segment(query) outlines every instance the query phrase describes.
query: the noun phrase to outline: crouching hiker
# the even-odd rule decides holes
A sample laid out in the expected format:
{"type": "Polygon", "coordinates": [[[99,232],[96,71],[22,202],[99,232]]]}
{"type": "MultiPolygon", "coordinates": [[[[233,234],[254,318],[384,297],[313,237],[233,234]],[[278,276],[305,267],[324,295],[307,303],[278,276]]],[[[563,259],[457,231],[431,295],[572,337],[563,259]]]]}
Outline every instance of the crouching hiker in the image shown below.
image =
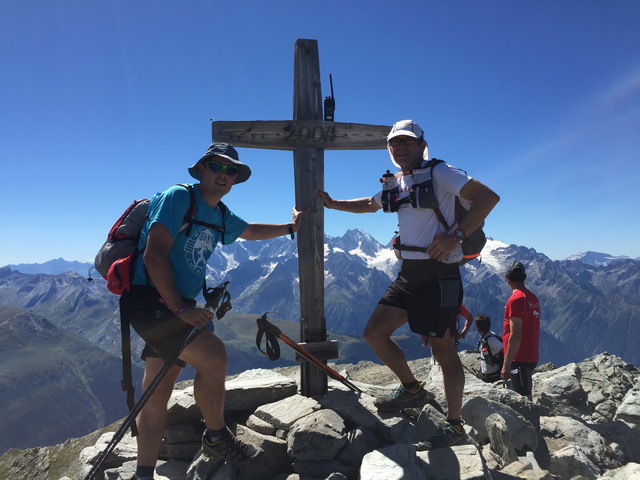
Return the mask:
{"type": "Polygon", "coordinates": [[[202,440],[203,454],[233,464],[247,463],[261,454],[262,450],[244,442],[226,427],[224,417],[224,406],[227,359],[224,342],[205,328],[212,320],[214,314],[203,308],[197,308],[195,299],[203,289],[207,262],[219,241],[227,245],[240,237],[247,240],[262,240],[290,234],[299,230],[304,212],[293,208],[293,222],[288,224],[270,224],[248,223],[228,210],[221,201],[234,185],[247,181],[251,174],[250,168],[239,160],[237,151],[229,144],[213,143],[204,156],[187,170],[198,182],[192,189],[195,194],[195,216],[188,226],[183,224],[191,203],[190,192],[182,186],[174,186],[154,197],[149,206],[148,217],[141,233],[138,248],[143,253],[136,260],[131,289],[121,297],[121,312],[146,343],[142,355],[145,362],[143,389],[147,387],[163,366],[163,359],[167,359],[194,326],[199,332],[182,352],[178,360],[161,382],[138,416],[138,453],[135,480],[152,480],[166,424],[168,402],[178,375],[187,362],[195,368],[194,393],[206,427],[202,440]]]}
{"type": "Polygon", "coordinates": [[[504,360],[504,352],[503,348],[502,337],[491,330],[491,320],[487,315],[481,314],[475,317],[475,324],[480,337],[477,347],[480,355],[480,370],[477,374],[477,377],[487,383],[493,383],[499,381],[504,360]]]}

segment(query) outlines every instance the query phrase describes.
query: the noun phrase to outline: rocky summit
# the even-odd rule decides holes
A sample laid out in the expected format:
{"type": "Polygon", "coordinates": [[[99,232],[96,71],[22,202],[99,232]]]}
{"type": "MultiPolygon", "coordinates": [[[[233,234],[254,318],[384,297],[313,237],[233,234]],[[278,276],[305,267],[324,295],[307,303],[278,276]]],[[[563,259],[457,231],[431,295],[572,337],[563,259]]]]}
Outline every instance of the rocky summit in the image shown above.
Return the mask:
{"type": "MultiPolygon", "coordinates": [[[[357,394],[332,379],[326,394],[311,398],[299,395],[298,367],[269,370],[250,370],[227,380],[226,414],[228,422],[244,440],[264,449],[264,455],[254,463],[238,467],[217,463],[200,454],[200,440],[203,428],[190,383],[178,384],[170,401],[169,421],[155,478],[159,480],[254,479],[296,480],[333,479],[389,480],[398,479],[625,479],[640,478],[640,370],[617,357],[606,353],[558,368],[549,364],[540,366],[535,374],[532,401],[517,394],[502,384],[486,384],[467,373],[462,414],[468,436],[467,443],[448,448],[424,451],[421,442],[430,437],[444,421],[442,378],[439,367],[423,360],[409,362],[418,378],[425,379],[432,400],[422,408],[395,413],[379,413],[373,405],[374,397],[388,393],[394,386],[394,377],[386,367],[368,362],[334,367],[365,393],[357,394]]],[[[0,479],[83,479],[120,425],[115,424],[93,434],[52,447],[8,451],[0,459],[0,479]]],[[[106,460],[96,479],[130,480],[135,469],[136,441],[127,434],[106,460]]],[[[467,372],[477,360],[477,354],[469,351],[460,353],[467,372]]]]}

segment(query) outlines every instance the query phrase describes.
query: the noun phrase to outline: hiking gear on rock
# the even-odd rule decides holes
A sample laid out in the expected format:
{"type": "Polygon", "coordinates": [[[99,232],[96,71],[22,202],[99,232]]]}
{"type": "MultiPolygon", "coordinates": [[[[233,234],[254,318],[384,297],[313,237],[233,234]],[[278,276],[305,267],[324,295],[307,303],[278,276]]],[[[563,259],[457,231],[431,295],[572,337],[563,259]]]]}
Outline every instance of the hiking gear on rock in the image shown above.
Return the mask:
{"type": "Polygon", "coordinates": [[[391,412],[409,408],[420,408],[430,401],[424,388],[425,382],[420,380],[418,388],[410,390],[401,385],[395,388],[388,396],[378,398],[374,401],[374,405],[379,411],[391,412]]]}
{"type": "MultiPolygon", "coordinates": [[[[402,204],[409,203],[414,208],[432,209],[441,225],[445,228],[445,232],[453,234],[459,225],[467,215],[470,207],[470,203],[456,195],[455,200],[455,225],[449,225],[439,207],[439,202],[435,195],[435,191],[433,183],[433,167],[445,161],[432,158],[422,168],[409,172],[398,172],[392,175],[388,170],[380,180],[383,184],[382,201],[383,211],[389,213],[397,212],[402,204]],[[399,198],[398,175],[412,174],[414,181],[408,196],[402,199],[399,198]]],[[[457,238],[462,248],[462,259],[456,262],[452,261],[446,263],[455,263],[462,265],[479,256],[486,243],[486,237],[483,231],[484,221],[475,231],[468,235],[463,234],[464,238],[457,238]]],[[[426,252],[426,247],[403,245],[399,238],[393,242],[393,249],[426,252]]]]}
{"type": "Polygon", "coordinates": [[[260,352],[268,356],[271,361],[279,359],[280,355],[280,348],[278,342],[279,339],[289,346],[305,359],[319,368],[329,377],[339,381],[356,393],[364,393],[360,389],[340,374],[314,356],[290,338],[283,334],[280,329],[267,320],[267,311],[262,317],[257,319],[258,331],[256,338],[256,344],[260,352]],[[264,335],[266,338],[266,352],[262,350],[261,343],[264,335]]]}
{"type": "MultiPolygon", "coordinates": [[[[95,269],[107,280],[107,287],[114,294],[121,295],[130,289],[135,261],[142,251],[138,249],[140,234],[147,219],[147,214],[151,199],[141,199],[132,202],[112,227],[105,242],[96,255],[94,262],[95,269]]],[[[225,244],[224,235],[225,229],[224,220],[221,226],[195,220],[196,208],[196,201],[193,184],[178,184],[188,190],[190,197],[189,207],[183,218],[185,236],[189,237],[193,224],[208,227],[221,232],[222,238],[222,244],[225,244]]],[[[227,205],[219,201],[219,205],[223,220],[227,205]]]]}
{"type": "Polygon", "coordinates": [[[218,460],[226,462],[232,465],[240,465],[245,464],[260,456],[264,451],[260,448],[255,447],[240,440],[230,431],[226,428],[226,433],[217,441],[210,444],[205,433],[202,438],[202,453],[207,456],[218,460]]]}
{"type": "Polygon", "coordinates": [[[444,424],[438,432],[427,440],[416,444],[416,449],[419,451],[429,450],[448,447],[460,444],[467,440],[467,436],[462,423],[457,426],[452,426],[449,422],[445,422],[444,424]]]}

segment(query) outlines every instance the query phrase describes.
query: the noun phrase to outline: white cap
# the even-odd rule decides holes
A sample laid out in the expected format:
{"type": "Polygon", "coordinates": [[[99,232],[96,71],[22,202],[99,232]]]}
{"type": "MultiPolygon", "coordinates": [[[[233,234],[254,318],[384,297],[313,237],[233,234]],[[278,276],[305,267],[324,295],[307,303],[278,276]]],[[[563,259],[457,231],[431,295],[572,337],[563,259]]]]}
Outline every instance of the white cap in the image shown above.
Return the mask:
{"type": "MultiPolygon", "coordinates": [[[[413,137],[418,139],[422,138],[423,139],[424,133],[420,126],[414,120],[403,120],[395,123],[387,137],[387,141],[398,136],[406,136],[413,137]]],[[[429,160],[429,154],[428,145],[426,145],[423,154],[423,160],[429,160]]],[[[398,168],[400,168],[399,164],[396,163],[390,151],[389,154],[392,164],[398,168]]]]}
{"type": "Polygon", "coordinates": [[[419,139],[423,137],[424,133],[420,126],[416,122],[412,120],[403,120],[395,123],[387,137],[387,141],[395,137],[400,136],[408,136],[413,137],[419,139]]]}

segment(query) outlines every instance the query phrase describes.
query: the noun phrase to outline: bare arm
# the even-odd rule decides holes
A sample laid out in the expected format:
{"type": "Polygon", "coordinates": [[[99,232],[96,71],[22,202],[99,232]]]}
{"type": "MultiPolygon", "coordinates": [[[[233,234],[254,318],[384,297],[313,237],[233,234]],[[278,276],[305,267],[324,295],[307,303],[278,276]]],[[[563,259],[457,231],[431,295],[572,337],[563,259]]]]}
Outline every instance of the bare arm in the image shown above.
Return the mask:
{"type": "MultiPolygon", "coordinates": [[[[144,252],[144,263],[151,280],[170,310],[176,312],[186,306],[176,287],[172,269],[169,259],[169,251],[173,244],[174,240],[167,227],[161,223],[154,223],[150,230],[147,245],[144,252]]],[[[181,320],[193,326],[201,328],[207,325],[213,318],[212,313],[202,308],[188,308],[178,315],[181,320]]]]}
{"type": "Polygon", "coordinates": [[[296,232],[300,230],[303,215],[307,213],[308,210],[299,210],[294,207],[292,211],[292,216],[293,220],[291,224],[276,224],[254,223],[249,223],[240,237],[247,240],[263,240],[277,237],[287,235],[289,234],[289,225],[291,225],[294,232],[296,232]]]}
{"type": "Polygon", "coordinates": [[[485,185],[474,179],[472,179],[464,185],[460,191],[460,197],[472,202],[468,215],[465,218],[458,226],[467,236],[474,232],[479,227],[495,206],[499,202],[500,198],[495,192],[485,185]]]}
{"type": "Polygon", "coordinates": [[[328,193],[323,191],[315,191],[321,197],[326,208],[355,213],[370,213],[375,212],[381,208],[374,200],[373,197],[366,197],[348,200],[333,200],[328,193]]]}
{"type": "MultiPolygon", "coordinates": [[[[460,197],[473,202],[467,215],[458,226],[467,237],[479,227],[490,212],[499,201],[500,197],[488,187],[475,179],[471,179],[460,190],[460,197]]],[[[447,233],[442,233],[435,236],[434,240],[427,250],[430,257],[439,261],[456,248],[458,244],[457,240],[447,233]]]]}
{"type": "Polygon", "coordinates": [[[509,317],[510,329],[504,361],[501,373],[501,377],[504,381],[510,378],[511,364],[520,347],[522,336],[522,319],[515,317],[509,317]]]}
{"type": "Polygon", "coordinates": [[[471,326],[473,321],[473,319],[470,313],[466,312],[463,316],[465,319],[465,324],[462,330],[457,334],[456,338],[458,339],[462,338],[463,339],[465,338],[467,333],[471,326]]]}

